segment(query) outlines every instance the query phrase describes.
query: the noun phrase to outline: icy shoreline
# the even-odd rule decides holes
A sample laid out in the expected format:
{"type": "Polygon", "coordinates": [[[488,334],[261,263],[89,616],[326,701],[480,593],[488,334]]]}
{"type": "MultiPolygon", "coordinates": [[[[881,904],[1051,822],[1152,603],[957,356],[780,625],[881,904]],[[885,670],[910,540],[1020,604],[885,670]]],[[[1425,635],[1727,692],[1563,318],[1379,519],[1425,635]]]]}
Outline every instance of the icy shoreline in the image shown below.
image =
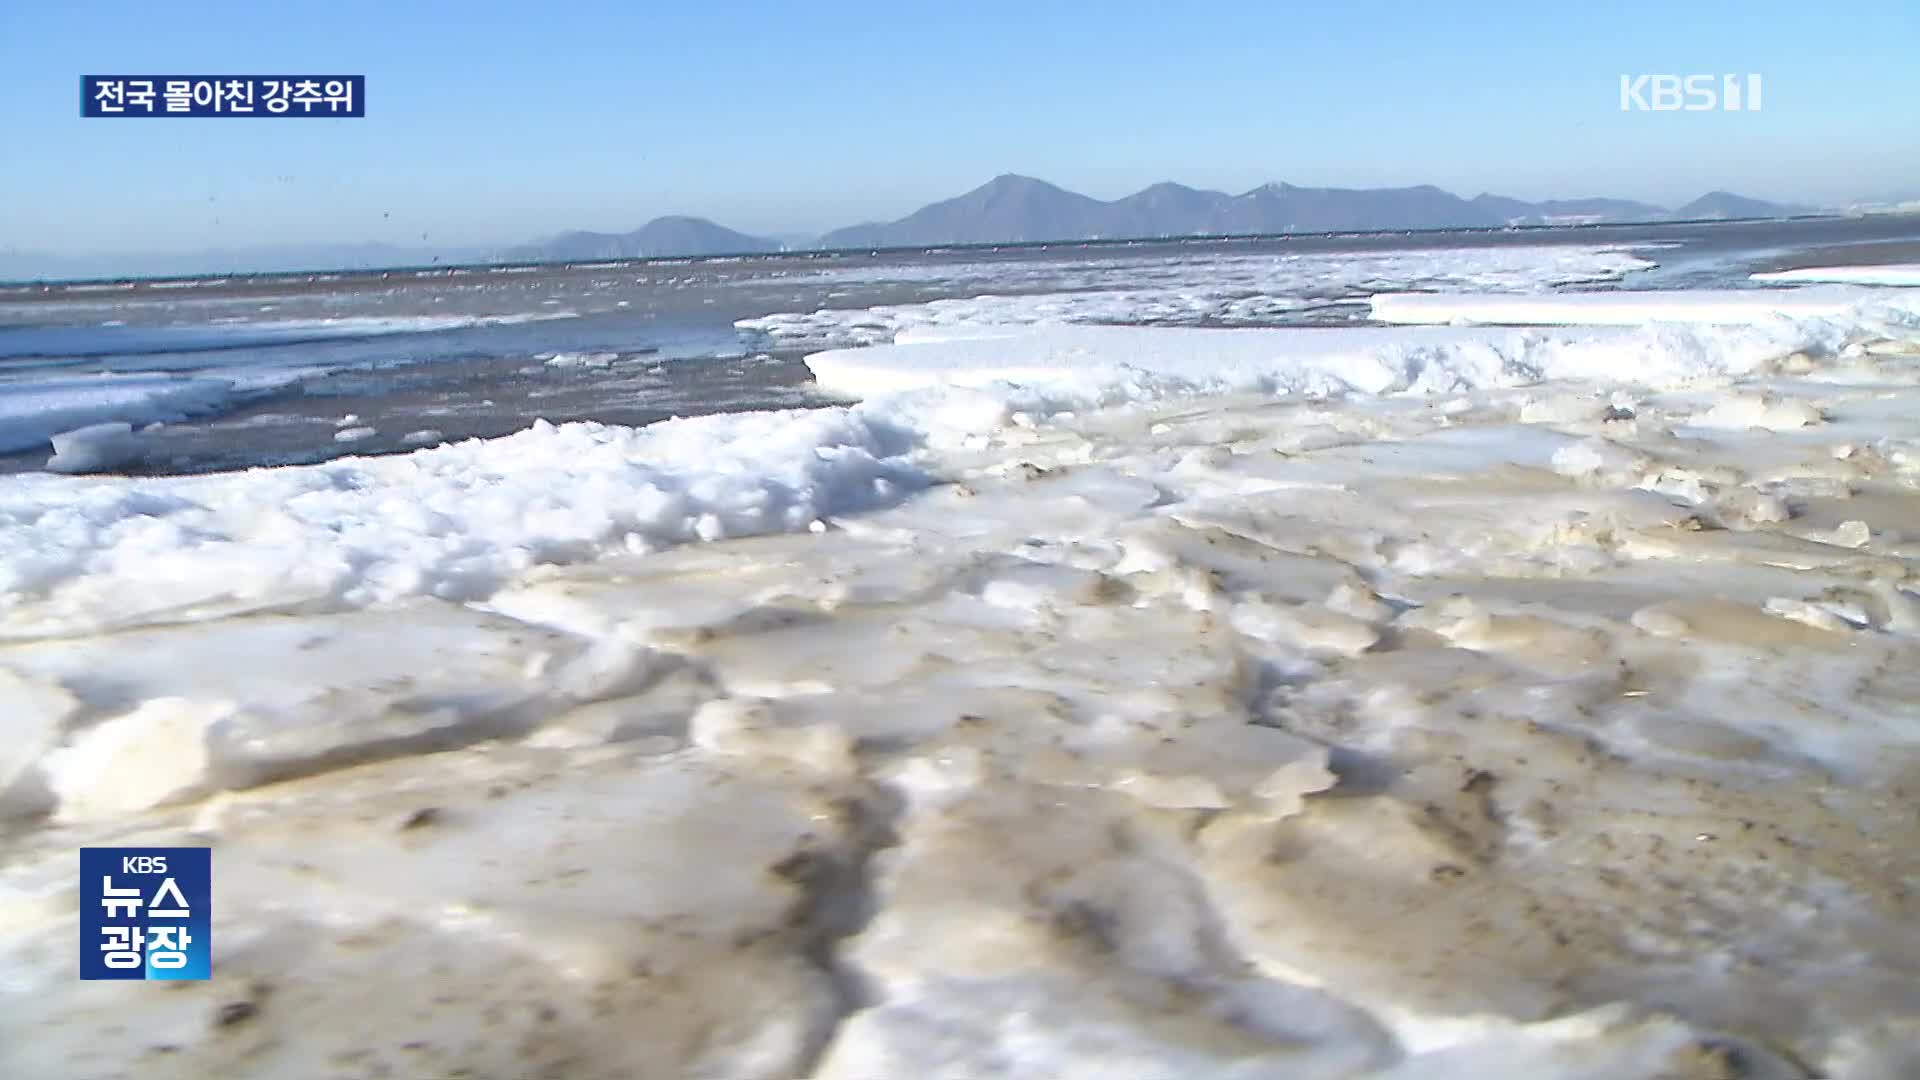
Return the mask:
{"type": "Polygon", "coordinates": [[[23,1076],[315,1074],[340,1065],[405,1075],[874,1076],[1896,1076],[1920,1067],[1914,788],[1919,782],[1920,338],[1882,295],[1870,318],[1774,317],[1724,327],[1223,331],[1062,328],[917,332],[900,344],[812,359],[861,405],[620,429],[578,424],[395,457],[169,482],[27,478],[2,486],[0,814],[0,1072],[23,1076]],[[214,846],[216,979],[171,990],[73,981],[74,846],[104,842],[214,846]]]}

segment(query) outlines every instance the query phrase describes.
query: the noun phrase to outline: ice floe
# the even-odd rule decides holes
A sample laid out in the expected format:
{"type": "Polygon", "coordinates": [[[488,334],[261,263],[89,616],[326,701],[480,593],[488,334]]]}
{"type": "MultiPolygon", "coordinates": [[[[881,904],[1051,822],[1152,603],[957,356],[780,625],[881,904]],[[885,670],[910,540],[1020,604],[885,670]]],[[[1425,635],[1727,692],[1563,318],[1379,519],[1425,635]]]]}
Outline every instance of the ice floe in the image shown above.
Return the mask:
{"type": "Polygon", "coordinates": [[[234,396],[234,384],[224,379],[154,375],[104,375],[51,378],[0,386],[0,453],[45,446],[54,435],[98,424],[120,422],[135,425],[181,420],[225,409],[234,396]]]}
{"type": "Polygon", "coordinates": [[[1637,326],[1648,323],[1755,324],[1787,319],[1837,318],[1851,316],[1876,303],[1893,303],[1904,314],[1920,314],[1920,300],[1883,290],[1831,286],[1799,289],[1581,292],[1529,295],[1490,293],[1389,293],[1372,296],[1370,304],[1374,320],[1392,324],[1477,323],[1511,325],[1598,325],[1637,326]]]}
{"type": "Polygon", "coordinates": [[[1920,286],[1920,264],[1887,264],[1883,265],[1860,265],[1829,267],[1810,267],[1782,271],[1755,273],[1750,276],[1753,280],[1771,283],[1793,284],[1816,282],[1827,282],[1895,286],[1920,286]]]}
{"type": "Polygon", "coordinates": [[[1047,265],[1045,277],[1027,282],[1008,265],[866,268],[857,272],[863,282],[892,280],[891,275],[938,274],[944,286],[956,289],[974,283],[984,292],[974,296],[852,309],[824,308],[810,312],[784,312],[737,321],[739,328],[763,333],[787,348],[886,343],[916,329],[956,329],[1066,323],[1194,325],[1253,325],[1273,323],[1303,309],[1348,303],[1369,291],[1396,288],[1535,290],[1576,283],[1614,280],[1655,264],[1627,251],[1608,247],[1563,246],[1417,250],[1375,254],[1353,252],[1141,260],[1129,259],[1047,265]]]}
{"type": "Polygon", "coordinates": [[[1093,327],[1010,328],[955,334],[933,331],[907,332],[893,345],[822,351],[806,358],[821,388],[855,397],[917,388],[1017,386],[1027,393],[1008,396],[1010,401],[1051,400],[1059,407],[1087,407],[1220,392],[1291,394],[1450,392],[1572,378],[1609,379],[1662,385],[1709,377],[1748,374],[1803,350],[1835,351],[1848,341],[1851,328],[1820,320],[1780,320],[1758,326],[1672,325],[1536,330],[1471,327],[1319,327],[1240,329],[1093,327]]]}

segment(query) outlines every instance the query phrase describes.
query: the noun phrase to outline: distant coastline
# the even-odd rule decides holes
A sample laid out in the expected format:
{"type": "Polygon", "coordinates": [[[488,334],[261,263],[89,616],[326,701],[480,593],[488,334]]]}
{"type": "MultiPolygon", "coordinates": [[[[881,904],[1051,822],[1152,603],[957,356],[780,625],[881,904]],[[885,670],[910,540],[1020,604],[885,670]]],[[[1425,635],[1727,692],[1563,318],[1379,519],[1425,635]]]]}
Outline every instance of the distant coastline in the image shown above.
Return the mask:
{"type": "Polygon", "coordinates": [[[325,277],[374,278],[397,276],[433,277],[470,273],[690,263],[745,259],[791,259],[801,261],[873,254],[890,255],[934,252],[1019,251],[1064,246],[1095,249],[1163,243],[1244,242],[1408,237],[1483,236],[1494,234],[1583,234],[1614,229],[1751,223],[1769,221],[1814,221],[1879,216],[1920,211],[1892,211],[1870,214],[1814,211],[1769,217],[1669,219],[1660,221],[1349,230],[1236,234],[1202,234],[1020,241],[991,241],[921,245],[823,247],[799,246],[692,254],[667,254],[587,259],[549,258],[510,258],[505,255],[483,255],[461,262],[413,262],[386,264],[318,264],[285,268],[96,276],[0,278],[0,301],[10,293],[35,293],[50,289],[72,290],[123,288],[135,293],[225,278],[248,285],[306,283],[325,277]]]}

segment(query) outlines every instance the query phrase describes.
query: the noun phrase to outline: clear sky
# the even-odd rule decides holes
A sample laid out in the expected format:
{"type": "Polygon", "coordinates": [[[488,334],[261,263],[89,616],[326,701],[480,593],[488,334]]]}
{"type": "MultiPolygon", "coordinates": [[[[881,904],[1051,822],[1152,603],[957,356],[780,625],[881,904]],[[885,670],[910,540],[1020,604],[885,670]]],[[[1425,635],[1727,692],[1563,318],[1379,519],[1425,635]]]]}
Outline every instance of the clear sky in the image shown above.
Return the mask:
{"type": "Polygon", "coordinates": [[[276,243],[509,244],[568,228],[628,230],[661,213],[695,213],[750,232],[806,232],[900,214],[1012,170],[1108,199],[1164,178],[1237,192],[1267,181],[1365,187],[1431,182],[1468,196],[1487,189],[1530,199],[1604,193],[1675,205],[1717,186],[1764,198],[1820,202],[1920,192],[1920,1],[1830,3],[1346,3],[1089,1],[600,3],[463,0],[16,3],[0,1],[0,249],[59,253],[178,250],[276,243]],[[84,74],[366,74],[368,117],[331,120],[81,120],[77,80],[84,74]],[[1762,73],[1767,90],[1762,113],[1622,113],[1620,73],[1762,73]]]}

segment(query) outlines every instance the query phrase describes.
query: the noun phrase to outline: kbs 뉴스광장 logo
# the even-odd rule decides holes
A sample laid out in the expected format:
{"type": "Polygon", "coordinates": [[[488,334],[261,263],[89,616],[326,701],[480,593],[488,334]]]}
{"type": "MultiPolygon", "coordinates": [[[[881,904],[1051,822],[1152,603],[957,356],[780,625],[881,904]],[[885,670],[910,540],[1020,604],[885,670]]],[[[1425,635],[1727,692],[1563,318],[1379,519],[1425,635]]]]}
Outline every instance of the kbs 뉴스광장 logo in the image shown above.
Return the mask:
{"type": "Polygon", "coordinates": [[[84,980],[202,980],[210,977],[211,919],[211,850],[203,847],[81,848],[80,977],[84,980]]]}

